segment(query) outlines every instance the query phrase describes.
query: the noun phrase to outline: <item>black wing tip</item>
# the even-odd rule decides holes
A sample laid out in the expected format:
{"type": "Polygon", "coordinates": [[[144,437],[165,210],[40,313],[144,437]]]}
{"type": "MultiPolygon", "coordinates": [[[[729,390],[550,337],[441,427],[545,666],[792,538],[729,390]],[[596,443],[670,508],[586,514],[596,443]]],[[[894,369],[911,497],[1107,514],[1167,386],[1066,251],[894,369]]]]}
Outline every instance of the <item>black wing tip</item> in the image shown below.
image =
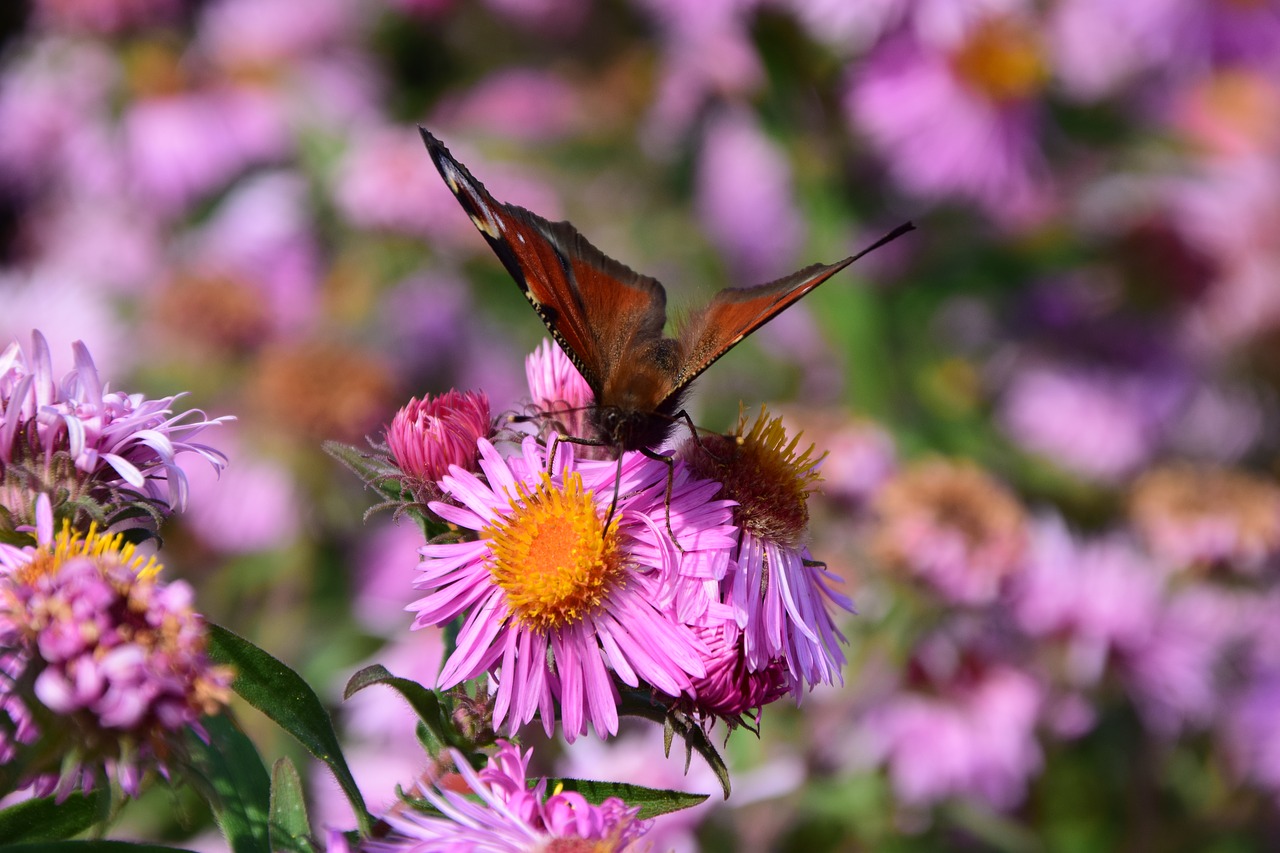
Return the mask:
{"type": "Polygon", "coordinates": [[[913,222],[908,221],[897,226],[865,248],[837,263],[832,266],[842,269],[868,254],[892,242],[906,234],[917,229],[913,222]]]}

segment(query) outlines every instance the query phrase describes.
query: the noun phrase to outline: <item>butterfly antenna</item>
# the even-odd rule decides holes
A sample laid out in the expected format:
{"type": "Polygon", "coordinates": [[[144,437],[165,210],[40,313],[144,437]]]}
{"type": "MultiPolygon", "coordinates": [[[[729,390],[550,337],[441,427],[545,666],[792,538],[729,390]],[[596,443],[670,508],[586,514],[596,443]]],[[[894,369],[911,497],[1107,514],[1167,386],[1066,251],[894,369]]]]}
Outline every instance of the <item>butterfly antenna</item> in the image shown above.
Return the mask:
{"type": "Polygon", "coordinates": [[[913,222],[907,222],[898,226],[877,240],[869,246],[856,253],[847,260],[849,264],[885,245],[895,240],[899,237],[911,231],[916,230],[913,222]]]}

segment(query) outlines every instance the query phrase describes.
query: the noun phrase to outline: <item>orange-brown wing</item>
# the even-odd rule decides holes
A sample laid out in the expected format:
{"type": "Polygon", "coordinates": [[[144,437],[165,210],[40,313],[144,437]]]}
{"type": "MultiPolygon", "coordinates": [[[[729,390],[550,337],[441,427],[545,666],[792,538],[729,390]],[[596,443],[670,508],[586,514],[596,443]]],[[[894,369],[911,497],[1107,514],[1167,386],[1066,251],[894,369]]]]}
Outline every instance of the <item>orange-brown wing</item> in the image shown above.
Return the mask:
{"type": "Polygon", "coordinates": [[[646,341],[660,340],[665,322],[665,292],[657,280],[639,274],[596,249],[568,222],[552,223],[522,208],[498,202],[426,129],[420,128],[426,147],[448,186],[522,291],[558,344],[562,347],[597,395],[615,372],[625,368],[625,356],[646,341]]]}
{"type": "Polygon", "coordinates": [[[678,335],[681,363],[672,393],[677,394],[725,353],[780,312],[864,255],[913,229],[913,225],[907,223],[895,229],[864,250],[835,264],[815,264],[776,281],[754,286],[721,290],[703,310],[691,316],[682,326],[678,335]]]}

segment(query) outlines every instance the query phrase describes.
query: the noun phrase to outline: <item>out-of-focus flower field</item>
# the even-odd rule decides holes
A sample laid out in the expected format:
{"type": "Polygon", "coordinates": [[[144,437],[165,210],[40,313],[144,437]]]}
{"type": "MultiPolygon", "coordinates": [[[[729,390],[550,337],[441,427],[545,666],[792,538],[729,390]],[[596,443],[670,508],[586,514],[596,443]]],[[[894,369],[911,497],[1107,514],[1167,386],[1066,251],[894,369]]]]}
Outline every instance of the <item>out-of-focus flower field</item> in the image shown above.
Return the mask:
{"type": "MultiPolygon", "coordinates": [[[[523,361],[546,331],[435,171],[415,125],[426,126],[501,199],[574,224],[607,254],[664,282],[673,306],[700,307],[718,288],[769,281],[811,263],[843,259],[907,219],[918,229],[861,260],[771,322],[703,375],[687,404],[694,423],[724,433],[763,403],[826,456],[810,507],[809,550],[835,574],[858,612],[837,615],[848,642],[842,681],[764,708],[757,736],[738,729],[723,748],[735,788],[727,802],[700,756],[662,761],[660,726],[625,723],[618,738],[546,742],[538,725],[526,727],[537,776],[559,773],[713,794],[704,806],[657,819],[644,841],[657,850],[1267,851],[1280,844],[1280,411],[1280,3],[1275,0],[477,0],[29,0],[0,7],[0,349],[41,329],[61,377],[82,340],[109,387],[183,399],[219,422],[199,436],[229,458],[222,474],[193,453],[177,457],[191,483],[186,508],[162,527],[165,575],[191,584],[199,611],[292,665],[330,703],[350,764],[375,816],[424,769],[411,712],[388,691],[341,698],[346,678],[369,662],[433,685],[445,646],[440,630],[411,631],[420,528],[365,509],[378,500],[320,446],[380,437],[409,397],[483,389],[496,415],[528,404],[523,361]]],[[[106,837],[226,850],[201,799],[158,784],[121,809],[106,837]]],[[[242,704],[236,716],[265,757],[291,756],[302,770],[316,832],[355,826],[338,786],[295,742],[242,704]]]]}

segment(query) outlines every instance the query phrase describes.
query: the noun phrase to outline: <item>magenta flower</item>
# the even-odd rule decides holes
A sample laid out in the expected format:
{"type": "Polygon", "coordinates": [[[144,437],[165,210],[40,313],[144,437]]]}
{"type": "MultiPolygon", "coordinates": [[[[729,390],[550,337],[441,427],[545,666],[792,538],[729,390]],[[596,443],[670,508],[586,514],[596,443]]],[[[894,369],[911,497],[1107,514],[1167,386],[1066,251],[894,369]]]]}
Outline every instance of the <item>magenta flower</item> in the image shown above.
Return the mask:
{"type": "Polygon", "coordinates": [[[73,500],[85,498],[98,502],[106,513],[121,509],[126,502],[140,498],[160,513],[184,507],[188,480],[175,458],[183,452],[194,452],[219,469],[226,465],[225,455],[188,439],[209,426],[231,420],[228,416],[207,420],[199,409],[172,415],[176,395],[152,400],[111,390],[100,378],[87,348],[78,341],[73,346],[76,368],[55,384],[50,354],[43,335],[35,331],[29,357],[15,341],[0,354],[0,402],[4,411],[0,426],[0,462],[5,472],[3,502],[16,519],[30,519],[30,492],[52,493],[65,488],[73,500]]]}
{"type": "Polygon", "coordinates": [[[451,390],[435,398],[425,397],[420,402],[416,397],[398,411],[387,431],[387,441],[393,459],[416,491],[427,488],[445,476],[453,466],[468,470],[475,470],[477,455],[476,441],[493,433],[488,399],[483,392],[461,392],[451,390]]]}
{"type": "MultiPolygon", "coordinates": [[[[136,797],[143,773],[153,766],[168,776],[167,757],[181,749],[180,730],[197,724],[201,715],[217,712],[229,699],[230,670],[211,665],[205,652],[204,624],[192,608],[192,588],[182,581],[165,584],[155,578],[162,567],[123,543],[121,535],[103,536],[93,526],[83,539],[66,524],[56,538],[51,536],[52,516],[48,500],[40,496],[38,546],[21,549],[0,543],[0,651],[5,663],[4,706],[37,707],[58,719],[59,725],[38,733],[21,713],[15,738],[22,744],[44,738],[57,746],[33,751],[34,756],[75,756],[76,762],[54,762],[22,768],[20,784],[34,784],[41,796],[56,790],[61,797],[80,787],[87,790],[106,776],[115,776],[124,791],[136,797]]],[[[0,743],[0,753],[12,756],[14,743],[0,743]]]]}
{"type": "Polygon", "coordinates": [[[846,95],[845,108],[855,129],[866,134],[885,160],[894,179],[908,191],[930,199],[957,197],[978,203],[996,220],[1014,224],[1043,217],[1049,200],[1036,134],[1038,121],[1033,97],[1041,86],[1042,64],[1029,30],[1013,23],[994,20],[976,28],[950,53],[902,38],[883,42],[860,68],[846,95]]]}
{"type": "Polygon", "coordinates": [[[452,127],[499,137],[530,142],[539,142],[565,136],[580,128],[587,114],[570,84],[556,75],[541,70],[515,68],[493,72],[464,94],[445,100],[434,113],[434,120],[452,127]]]}
{"type": "Polygon", "coordinates": [[[1225,717],[1223,738],[1236,773],[1274,792],[1280,791],[1280,727],[1276,727],[1276,710],[1280,705],[1280,673],[1269,671],[1255,677],[1243,692],[1232,701],[1225,717]]]}
{"type": "Polygon", "coordinates": [[[1067,683],[1076,687],[1097,685],[1117,656],[1148,643],[1160,614],[1167,573],[1144,555],[1132,543],[1118,536],[1088,540],[1074,538],[1061,521],[1052,517],[1033,526],[1030,552],[1024,570],[1015,579],[1012,600],[1014,614],[1020,628],[1041,643],[1062,643],[1062,674],[1067,683]]]}
{"type": "Polygon", "coordinates": [[[876,498],[877,527],[872,543],[873,552],[891,569],[920,578],[950,602],[972,605],[989,604],[1002,594],[1010,578],[1023,568],[1027,534],[1025,513],[1014,495],[974,463],[934,459],[920,462],[900,473],[880,490],[876,498]]]}
{"type": "Polygon", "coordinates": [[[614,796],[595,806],[575,791],[557,791],[548,796],[545,777],[530,789],[527,780],[531,749],[522,755],[517,746],[499,740],[498,751],[478,774],[458,751],[450,750],[458,773],[471,796],[459,792],[454,785],[438,779],[434,786],[419,785],[418,792],[438,810],[439,815],[399,807],[383,816],[393,829],[391,837],[366,842],[362,848],[367,853],[408,853],[490,851],[494,853],[525,853],[529,851],[588,850],[611,853],[640,849],[633,843],[649,830],[649,822],[638,820],[639,807],[630,807],[614,796]]]}
{"type": "MultiPolygon", "coordinates": [[[[737,503],[733,518],[740,530],[735,557],[736,563],[721,585],[723,601],[743,635],[747,671],[764,672],[781,660],[788,672],[793,691],[799,699],[805,686],[842,681],[844,636],[835,625],[831,606],[852,612],[852,602],[833,588],[841,580],[812,557],[804,543],[808,533],[808,496],[818,476],[814,447],[799,451],[799,436],[789,438],[780,418],[769,419],[764,410],[748,432],[744,416],[734,436],[706,436],[686,441],[678,452],[699,476],[724,483],[723,496],[737,503]]],[[[752,688],[763,695],[768,694],[767,679],[752,688]]]]}
{"type": "MultiPolygon", "coordinates": [[[[581,437],[592,437],[592,431],[588,423],[589,408],[594,404],[594,394],[579,371],[559,345],[545,339],[525,360],[525,369],[532,405],[539,414],[543,423],[560,434],[581,437]]],[[[585,447],[578,450],[581,455],[588,456],[594,455],[585,447]]]]}
{"type": "Polygon", "coordinates": [[[762,281],[781,275],[791,268],[791,263],[804,238],[803,224],[795,203],[789,164],[783,153],[764,133],[747,111],[739,110],[721,115],[710,124],[699,161],[697,194],[699,215],[705,229],[735,271],[743,278],[752,281],[762,281]]]}
{"type": "Polygon", "coordinates": [[[436,685],[443,689],[492,671],[497,681],[494,727],[508,719],[512,731],[539,712],[548,735],[554,728],[557,699],[565,737],[571,741],[591,724],[601,736],[618,732],[617,693],[614,678],[633,688],[643,683],[672,697],[689,690],[692,678],[705,675],[703,643],[661,607],[663,577],[699,577],[727,559],[729,508],[724,502],[709,500],[715,485],[690,480],[678,467],[669,507],[665,501],[668,467],[637,453],[623,456],[616,508],[609,517],[617,469],[615,461],[578,462],[570,444],[559,444],[554,475],[546,474],[545,449],[528,436],[521,455],[504,460],[486,439],[479,442],[482,479],[456,466],[440,483],[443,491],[459,505],[433,503],[430,510],[460,528],[479,532],[478,540],[423,546],[418,587],[428,594],[409,608],[418,613],[413,626],[444,625],[466,613],[455,653],[447,660],[436,685]],[[684,551],[677,550],[667,536],[667,518],[684,551]]]}
{"type": "Polygon", "coordinates": [[[129,28],[166,23],[174,19],[181,10],[181,0],[97,0],[88,4],[77,0],[38,0],[34,4],[34,14],[41,25],[51,29],[107,35],[118,33],[129,28]]]}
{"type": "Polygon", "coordinates": [[[871,760],[885,763],[896,795],[910,805],[929,805],[954,796],[978,796],[1000,810],[1014,807],[1023,799],[1028,781],[1040,768],[1043,760],[1034,730],[1043,701],[1042,690],[1034,677],[1009,665],[989,664],[976,673],[956,674],[933,693],[906,691],[894,694],[873,707],[861,722],[857,738],[871,760]]]}

